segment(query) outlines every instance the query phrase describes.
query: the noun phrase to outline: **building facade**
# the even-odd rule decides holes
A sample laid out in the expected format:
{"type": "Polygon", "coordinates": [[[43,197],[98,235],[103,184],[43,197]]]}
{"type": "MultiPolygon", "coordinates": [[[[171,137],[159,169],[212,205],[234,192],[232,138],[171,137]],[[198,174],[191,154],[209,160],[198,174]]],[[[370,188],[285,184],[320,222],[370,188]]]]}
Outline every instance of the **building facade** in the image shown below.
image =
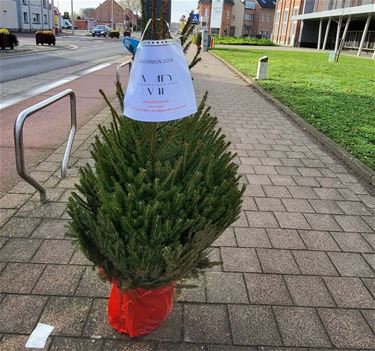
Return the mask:
{"type": "Polygon", "coordinates": [[[272,33],[275,8],[276,0],[244,0],[245,9],[244,14],[243,36],[248,36],[262,38],[270,38],[272,33]]]}
{"type": "Polygon", "coordinates": [[[27,32],[31,32],[39,30],[50,29],[53,27],[53,22],[52,7],[49,0],[0,0],[0,28],[7,28],[13,31],[27,32]]]}
{"type": "Polygon", "coordinates": [[[359,56],[363,51],[370,52],[374,52],[375,40],[375,0],[280,0],[277,1],[272,38],[275,43],[285,45],[316,48],[321,51],[327,49],[337,51],[339,48],[357,50],[359,56]]]}
{"type": "Polygon", "coordinates": [[[212,0],[199,0],[198,5],[198,10],[200,17],[200,25],[207,28],[210,33],[215,34],[219,34],[223,36],[228,36],[231,32],[231,25],[232,11],[234,4],[233,0],[224,0],[222,15],[221,24],[221,33],[215,31],[215,30],[211,31],[210,21],[211,17],[211,12],[212,0]]]}
{"type": "Polygon", "coordinates": [[[95,18],[98,24],[105,24],[112,25],[113,20],[113,27],[121,30],[124,24],[130,25],[130,22],[132,25],[137,23],[137,16],[129,9],[125,9],[118,4],[115,0],[106,0],[98,6],[93,13],[89,13],[91,18],[95,18]]]}

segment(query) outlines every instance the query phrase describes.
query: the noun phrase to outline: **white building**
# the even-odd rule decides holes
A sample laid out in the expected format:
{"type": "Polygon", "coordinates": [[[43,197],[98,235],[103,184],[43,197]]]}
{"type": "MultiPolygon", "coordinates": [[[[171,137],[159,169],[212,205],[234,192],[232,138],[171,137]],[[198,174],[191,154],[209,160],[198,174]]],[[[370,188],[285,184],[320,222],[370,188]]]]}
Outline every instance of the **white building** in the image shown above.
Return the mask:
{"type": "Polygon", "coordinates": [[[0,28],[7,28],[13,31],[28,32],[32,32],[37,30],[50,29],[53,27],[53,23],[52,8],[49,0],[0,0],[0,28]]]}

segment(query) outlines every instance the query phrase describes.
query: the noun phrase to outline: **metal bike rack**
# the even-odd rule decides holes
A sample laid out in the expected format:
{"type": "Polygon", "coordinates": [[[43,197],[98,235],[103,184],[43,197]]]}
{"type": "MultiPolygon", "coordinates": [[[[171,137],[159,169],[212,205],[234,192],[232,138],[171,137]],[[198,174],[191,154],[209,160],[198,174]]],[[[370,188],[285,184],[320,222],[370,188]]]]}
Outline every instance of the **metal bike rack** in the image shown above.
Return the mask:
{"type": "Polygon", "coordinates": [[[132,62],[131,60],[127,60],[116,67],[116,85],[120,80],[120,69],[126,66],[129,66],[129,74],[132,66],[132,62]]]}
{"type": "Polygon", "coordinates": [[[35,113],[68,96],[70,97],[71,128],[67,144],[61,166],[61,176],[65,179],[70,154],[77,127],[76,112],[76,97],[74,92],[71,88],[64,91],[38,103],[26,109],[19,114],[14,125],[14,131],[15,151],[17,171],[20,176],[39,191],[41,203],[46,201],[46,189],[38,182],[28,174],[25,167],[23,139],[23,125],[27,118],[35,113]]]}

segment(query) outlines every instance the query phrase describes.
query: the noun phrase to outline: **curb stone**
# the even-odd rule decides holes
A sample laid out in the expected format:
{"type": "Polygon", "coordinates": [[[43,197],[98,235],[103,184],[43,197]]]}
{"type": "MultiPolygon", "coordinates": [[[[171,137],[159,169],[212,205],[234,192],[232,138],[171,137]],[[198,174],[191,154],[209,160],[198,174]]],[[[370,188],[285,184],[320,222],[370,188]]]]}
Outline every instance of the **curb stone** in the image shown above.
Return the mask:
{"type": "Polygon", "coordinates": [[[255,80],[246,76],[230,64],[210,50],[209,53],[226,65],[229,69],[235,73],[245,81],[263,97],[285,113],[288,117],[302,127],[302,129],[314,137],[332,153],[338,157],[341,160],[366,182],[367,187],[370,193],[375,194],[375,172],[366,165],[340,146],[335,142],[303,119],[301,117],[279,101],[257,84],[255,80]]]}

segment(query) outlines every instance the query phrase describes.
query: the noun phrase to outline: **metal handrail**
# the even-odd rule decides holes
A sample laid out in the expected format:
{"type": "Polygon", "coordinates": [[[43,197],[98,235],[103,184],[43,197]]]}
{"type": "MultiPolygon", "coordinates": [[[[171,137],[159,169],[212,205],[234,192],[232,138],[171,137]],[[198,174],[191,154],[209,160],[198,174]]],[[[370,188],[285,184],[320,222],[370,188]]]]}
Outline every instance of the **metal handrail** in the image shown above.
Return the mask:
{"type": "Polygon", "coordinates": [[[40,194],[41,203],[46,201],[46,189],[26,172],[24,157],[23,134],[23,126],[25,121],[28,117],[58,101],[69,95],[70,99],[71,127],[70,132],[61,167],[61,176],[65,178],[70,154],[77,127],[76,110],[76,97],[74,92],[71,88],[64,91],[38,103],[26,109],[19,114],[14,125],[14,132],[15,150],[17,171],[21,178],[22,178],[38,190],[40,194]]]}
{"type": "Polygon", "coordinates": [[[116,67],[116,85],[120,80],[120,70],[121,68],[126,66],[129,65],[129,74],[132,66],[132,60],[127,60],[116,67]]]}

